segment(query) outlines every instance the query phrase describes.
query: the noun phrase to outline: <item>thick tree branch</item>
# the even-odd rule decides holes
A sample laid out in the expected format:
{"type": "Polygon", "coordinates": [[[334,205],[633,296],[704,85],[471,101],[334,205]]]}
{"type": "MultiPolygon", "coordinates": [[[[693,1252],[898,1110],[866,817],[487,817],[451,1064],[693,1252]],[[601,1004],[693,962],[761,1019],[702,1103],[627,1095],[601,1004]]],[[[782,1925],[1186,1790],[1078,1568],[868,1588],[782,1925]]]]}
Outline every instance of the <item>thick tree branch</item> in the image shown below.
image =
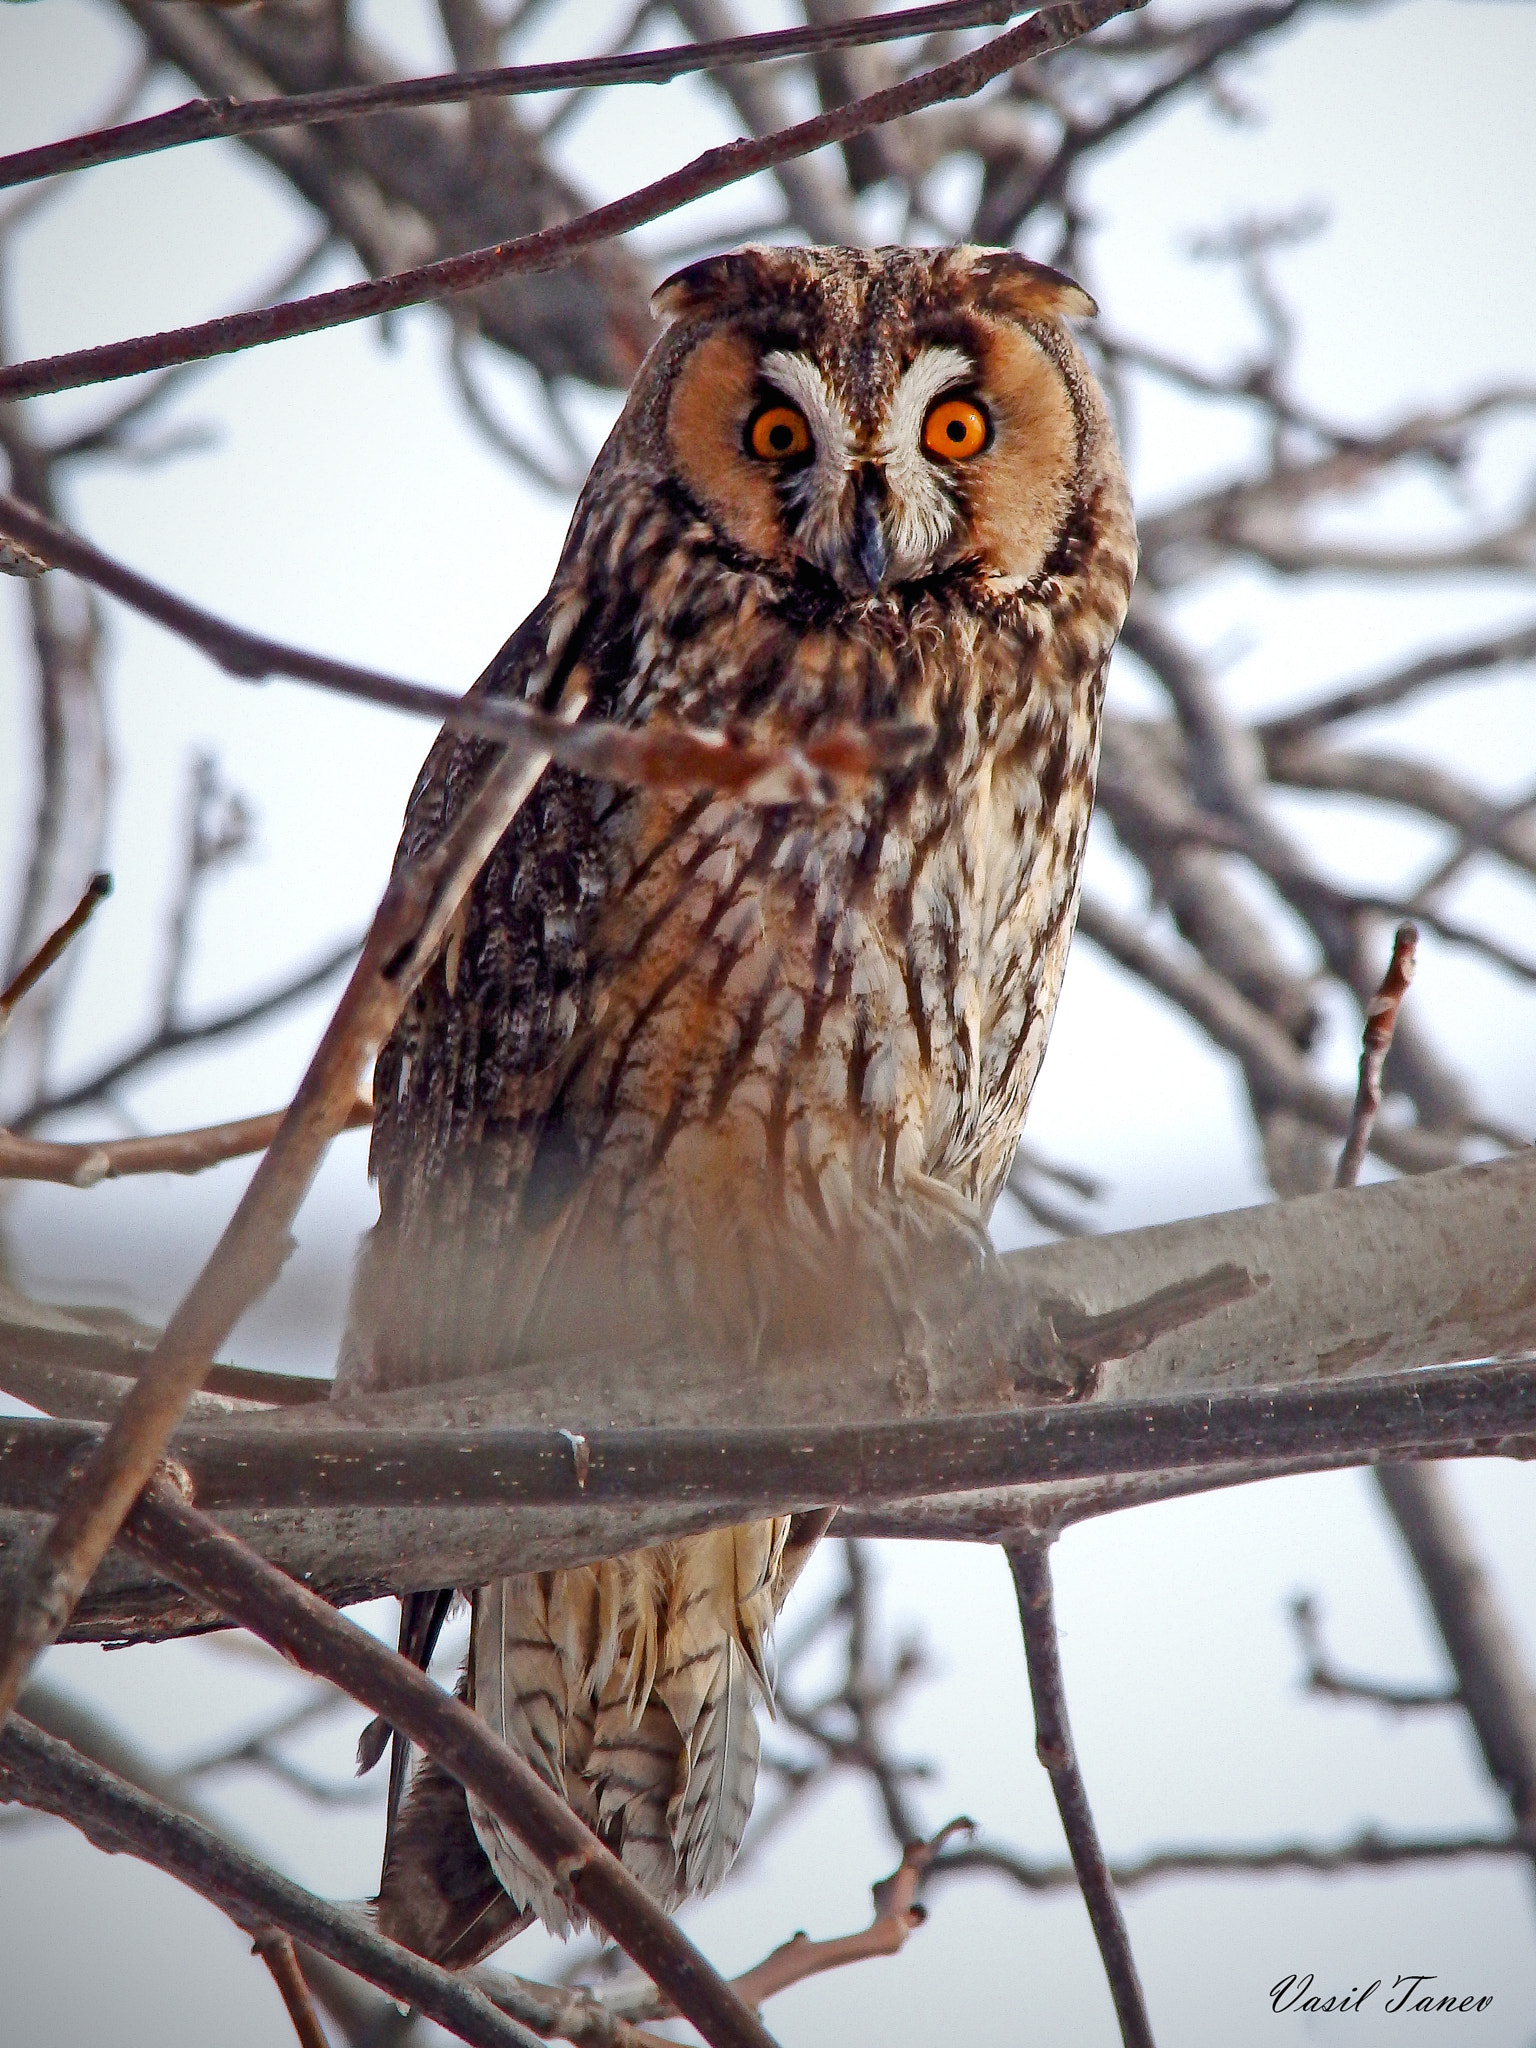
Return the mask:
{"type": "MultiPolygon", "coordinates": [[[[1536,1376],[1524,1362],[1319,1386],[850,1427],[587,1432],[587,1483],[578,1484],[562,1432],[514,1430],[346,1432],[306,1422],[301,1435],[273,1422],[206,1421],[178,1435],[172,1450],[200,1502],[327,1597],[343,1601],[583,1563],[628,1548],[764,1514],[810,1511],[828,1498],[860,1502],[850,1521],[867,1533],[959,1534],[980,1541],[1035,1525],[1048,1531],[1124,1499],[1098,1498],[1082,1482],[1151,1476],[1162,1494],[1278,1471],[1335,1469],[1385,1456],[1531,1456],[1536,1435],[1536,1376]],[[944,1495],[958,1502],[953,1526],[934,1531],[911,1506],[944,1506],[944,1495]]],[[[0,1420],[0,1532],[13,1553],[17,1534],[55,1507],[100,1434],[83,1423],[0,1420]]],[[[73,1639],[169,1634],[208,1624],[208,1611],[167,1600],[164,1589],[116,1561],[84,1607],[73,1639]]]]}
{"type": "Polygon", "coordinates": [[[232,1538],[158,1482],[144,1491],[125,1526],[125,1540],[195,1595],[210,1602],[302,1666],[328,1679],[382,1715],[481,1799],[526,1845],[579,1907],[610,1933],[715,2048],[773,2048],[767,2033],[619,1862],[521,1756],[498,1741],[469,1708],[232,1538]]]}
{"type": "Polygon", "coordinates": [[[109,1852],[128,1853],[155,1865],[210,1899],[246,1929],[265,1923],[279,1928],[400,2000],[410,2002],[476,2048],[532,2048],[539,2036],[495,2008],[478,1989],[379,1936],[358,1913],[318,1900],[209,1831],[16,1715],[0,1734],[0,1792],[68,1821],[109,1852]]]}

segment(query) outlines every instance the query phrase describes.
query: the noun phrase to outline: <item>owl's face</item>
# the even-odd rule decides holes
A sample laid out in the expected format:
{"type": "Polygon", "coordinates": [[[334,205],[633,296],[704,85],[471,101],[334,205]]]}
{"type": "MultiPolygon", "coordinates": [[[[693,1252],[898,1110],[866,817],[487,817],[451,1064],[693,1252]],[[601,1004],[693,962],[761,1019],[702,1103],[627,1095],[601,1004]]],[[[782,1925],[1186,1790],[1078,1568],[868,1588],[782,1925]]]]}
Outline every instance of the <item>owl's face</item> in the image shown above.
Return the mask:
{"type": "Polygon", "coordinates": [[[762,571],[788,580],[827,579],[851,602],[952,573],[981,579],[1000,593],[1025,587],[1041,576],[1061,540],[1102,432],[1102,405],[1061,317],[1093,311],[1089,298],[1063,276],[1006,251],[756,248],[697,264],[668,280],[655,299],[674,324],[640,378],[630,409],[649,449],[736,552],[762,571]]]}

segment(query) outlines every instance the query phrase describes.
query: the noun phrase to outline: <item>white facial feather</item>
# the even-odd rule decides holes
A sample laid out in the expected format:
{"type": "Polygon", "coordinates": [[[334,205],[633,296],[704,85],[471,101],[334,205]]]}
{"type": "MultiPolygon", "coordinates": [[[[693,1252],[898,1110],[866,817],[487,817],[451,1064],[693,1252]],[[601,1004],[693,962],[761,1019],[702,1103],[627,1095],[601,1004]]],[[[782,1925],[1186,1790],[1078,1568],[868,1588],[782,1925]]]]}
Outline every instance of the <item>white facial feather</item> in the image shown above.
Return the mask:
{"type": "MultiPolygon", "coordinates": [[[[963,351],[949,345],[926,348],[901,377],[875,446],[867,452],[883,466],[888,492],[885,526],[893,571],[898,580],[924,573],[950,537],[956,512],[941,467],[922,451],[922,431],[929,409],[945,392],[974,382],[975,365],[963,351]]],[[[763,378],[802,410],[813,438],[812,462],[794,476],[793,493],[804,509],[796,540],[807,555],[829,567],[847,554],[845,484],[860,455],[848,418],[819,367],[805,355],[777,350],[761,359],[763,378]]]]}
{"type": "Polygon", "coordinates": [[[976,368],[965,352],[948,345],[925,349],[902,376],[894,395],[876,451],[883,464],[889,493],[887,537],[897,578],[921,573],[950,535],[955,510],[939,466],[922,451],[923,424],[933,403],[947,391],[973,382],[976,368]]]}
{"type": "Polygon", "coordinates": [[[762,359],[761,375],[802,410],[811,433],[814,452],[810,464],[795,474],[790,490],[803,510],[796,538],[799,546],[812,559],[831,569],[843,551],[842,502],[847,475],[854,456],[853,436],[846,416],[818,366],[803,355],[775,350],[762,359]]]}
{"type": "Polygon", "coordinates": [[[760,367],[762,376],[801,409],[809,426],[815,451],[811,467],[818,489],[829,487],[836,495],[852,453],[852,437],[848,421],[818,366],[807,357],[786,351],[773,351],[763,358],[760,367]]]}

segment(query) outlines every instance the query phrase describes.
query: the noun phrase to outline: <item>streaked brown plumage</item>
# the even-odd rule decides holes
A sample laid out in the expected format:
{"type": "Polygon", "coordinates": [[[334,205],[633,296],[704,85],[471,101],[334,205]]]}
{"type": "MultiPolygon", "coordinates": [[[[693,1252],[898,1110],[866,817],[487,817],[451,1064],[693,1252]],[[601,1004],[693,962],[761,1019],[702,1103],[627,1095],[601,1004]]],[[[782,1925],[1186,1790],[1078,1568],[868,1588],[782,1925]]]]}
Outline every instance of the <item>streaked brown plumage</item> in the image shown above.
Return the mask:
{"type": "MultiPolygon", "coordinates": [[[[920,720],[933,744],[855,799],[805,810],[610,788],[551,770],[484,870],[443,952],[377,1064],[374,1152],[382,1212],[359,1266],[340,1378],[355,1391],[510,1369],[529,1356],[678,1340],[731,1348],[750,1372],[849,1314],[899,1314],[905,1282],[930,1253],[978,1245],[1012,1159],[1064,969],[1092,796],[1104,675],[1135,572],[1131,510],[1102,400],[1062,320],[1092,307],[1068,279],[1002,251],[754,249],[693,266],[657,295],[670,317],[583,492],[551,590],[477,687],[637,724],[662,715],[766,739],[800,738],[832,720],[920,720]]],[[[587,1569],[511,1580],[476,1593],[470,1683],[475,1703],[668,1904],[719,1881],[749,1813],[771,1621],[807,1548],[784,1521],[694,1538],[587,1569]]],[[[559,1927],[564,1908],[514,1842],[430,1767],[417,1773],[387,1861],[379,1912],[387,1930],[432,1953],[467,1961],[531,1907],[559,1927]]],[[[488,755],[483,743],[443,737],[427,761],[408,810],[402,858],[432,842],[463,803],[488,755]]]]}

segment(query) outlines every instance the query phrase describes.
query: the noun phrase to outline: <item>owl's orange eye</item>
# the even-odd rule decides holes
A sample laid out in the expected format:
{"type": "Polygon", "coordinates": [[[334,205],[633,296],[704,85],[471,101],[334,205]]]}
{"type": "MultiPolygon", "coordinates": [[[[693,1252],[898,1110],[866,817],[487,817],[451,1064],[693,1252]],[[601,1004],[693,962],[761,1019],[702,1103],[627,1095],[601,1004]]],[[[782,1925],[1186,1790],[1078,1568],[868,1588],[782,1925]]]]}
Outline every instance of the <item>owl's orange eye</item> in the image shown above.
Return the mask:
{"type": "Polygon", "coordinates": [[[789,404],[774,404],[760,410],[750,422],[747,439],[752,454],[764,461],[784,461],[803,455],[811,449],[810,429],[800,411],[789,404]]]}
{"type": "Polygon", "coordinates": [[[953,461],[963,461],[977,454],[987,445],[990,429],[986,414],[971,399],[951,398],[939,401],[928,413],[923,430],[923,446],[930,455],[953,461]]]}

